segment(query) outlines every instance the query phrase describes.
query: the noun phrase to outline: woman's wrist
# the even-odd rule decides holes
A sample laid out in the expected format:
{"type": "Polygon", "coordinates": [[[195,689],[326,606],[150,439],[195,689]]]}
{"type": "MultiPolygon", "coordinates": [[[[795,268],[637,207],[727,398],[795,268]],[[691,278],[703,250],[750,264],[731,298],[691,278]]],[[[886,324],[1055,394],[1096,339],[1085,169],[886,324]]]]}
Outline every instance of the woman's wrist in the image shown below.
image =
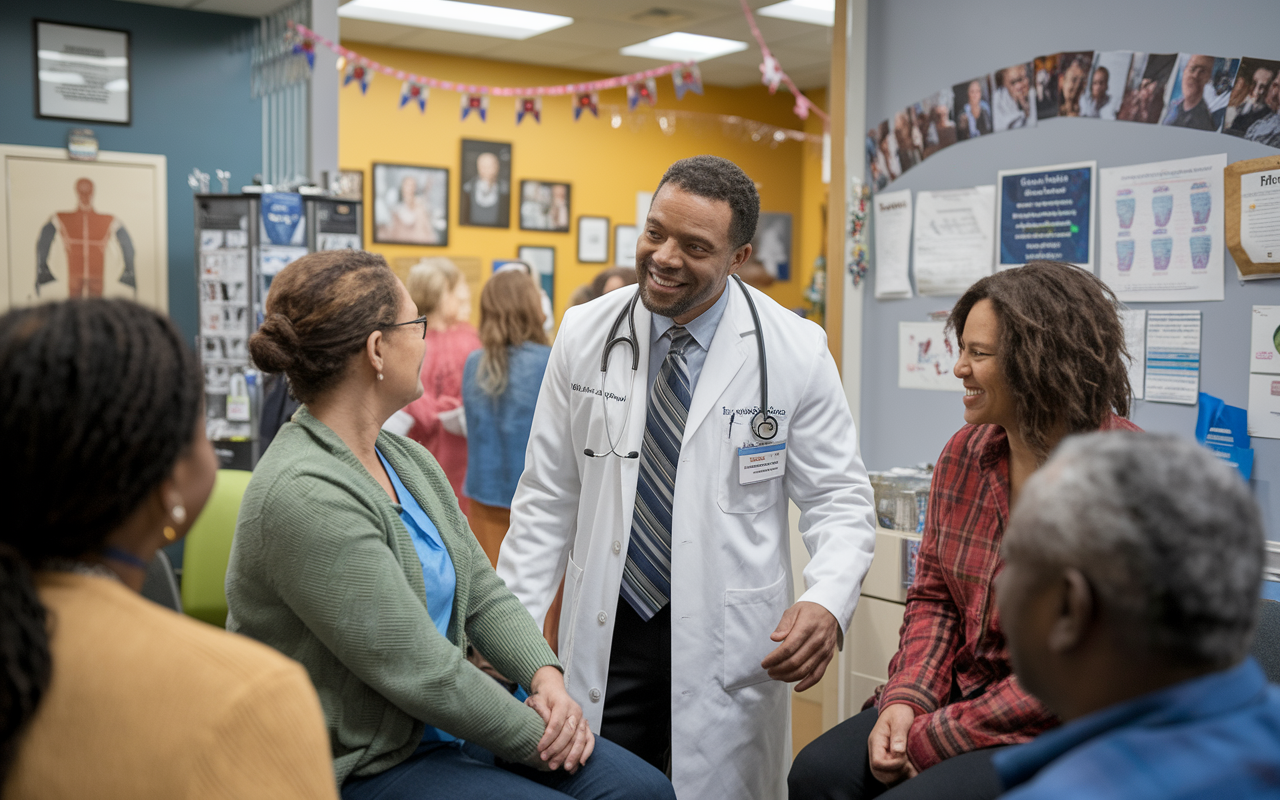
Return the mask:
{"type": "Polygon", "coordinates": [[[564,689],[563,674],[556,666],[547,665],[540,668],[535,672],[530,684],[531,692],[535,694],[550,689],[564,689]]]}

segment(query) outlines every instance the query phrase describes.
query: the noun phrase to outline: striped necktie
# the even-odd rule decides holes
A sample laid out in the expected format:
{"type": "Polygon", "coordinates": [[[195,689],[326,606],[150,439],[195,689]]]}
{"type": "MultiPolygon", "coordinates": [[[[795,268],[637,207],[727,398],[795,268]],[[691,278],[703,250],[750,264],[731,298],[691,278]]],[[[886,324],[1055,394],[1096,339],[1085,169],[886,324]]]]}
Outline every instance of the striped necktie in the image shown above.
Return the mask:
{"type": "Polygon", "coordinates": [[[632,529],[620,593],[643,620],[649,620],[669,603],[670,589],[673,497],[680,449],[692,392],[692,384],[684,350],[694,339],[684,327],[676,326],[667,331],[671,344],[650,394],[645,432],[641,453],[632,529]]]}

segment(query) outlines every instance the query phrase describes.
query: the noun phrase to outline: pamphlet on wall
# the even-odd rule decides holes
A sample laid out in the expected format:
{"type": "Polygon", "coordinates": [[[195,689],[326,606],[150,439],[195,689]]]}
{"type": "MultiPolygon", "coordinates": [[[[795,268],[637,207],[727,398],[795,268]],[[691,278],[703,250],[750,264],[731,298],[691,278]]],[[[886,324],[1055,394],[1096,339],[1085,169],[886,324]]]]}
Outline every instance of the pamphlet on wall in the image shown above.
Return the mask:
{"type": "Polygon", "coordinates": [[[1250,343],[1250,384],[1248,414],[1248,430],[1250,435],[1266,438],[1280,438],[1280,306],[1254,305],[1252,311],[1252,321],[1250,343]]]}
{"type": "Polygon", "coordinates": [[[913,250],[913,263],[917,290],[922,295],[959,296],[982,277],[991,273],[994,257],[994,213],[995,185],[987,185],[966,189],[946,191],[919,191],[916,196],[913,250]]]}
{"type": "Polygon", "coordinates": [[[953,372],[959,353],[953,334],[945,334],[945,321],[914,322],[902,321],[899,325],[899,388],[936,390],[941,391],[964,391],[963,383],[953,372]]]}
{"type": "Polygon", "coordinates": [[[1230,163],[1224,171],[1225,216],[1226,222],[1225,232],[1226,244],[1232,255],[1241,280],[1254,280],[1280,277],[1280,156],[1265,157],[1230,163]]]}
{"type": "Polygon", "coordinates": [[[1129,380],[1135,399],[1144,399],[1145,392],[1146,333],[1147,315],[1146,310],[1121,309],[1120,315],[1125,335],[1125,343],[1130,359],[1128,370],[1129,380]]]}
{"type": "Polygon", "coordinates": [[[1225,154],[1099,170],[1100,276],[1124,302],[1177,302],[1222,300],[1224,296],[1223,255],[1223,171],[1228,163],[1225,154]]]}
{"type": "Polygon", "coordinates": [[[1199,397],[1201,311],[1153,311],[1148,312],[1146,336],[1147,340],[1145,399],[1149,401],[1195,405],[1199,397]]]}
{"type": "Polygon", "coordinates": [[[1091,161],[1045,167],[999,171],[997,183],[997,269],[1016,267],[1034,260],[1053,260],[1073,263],[1093,273],[1094,203],[1096,162],[1091,161]]]}
{"type": "Polygon", "coordinates": [[[910,189],[891,192],[880,192],[874,198],[875,298],[880,299],[911,298],[913,294],[908,273],[912,222],[912,199],[910,189]]]}

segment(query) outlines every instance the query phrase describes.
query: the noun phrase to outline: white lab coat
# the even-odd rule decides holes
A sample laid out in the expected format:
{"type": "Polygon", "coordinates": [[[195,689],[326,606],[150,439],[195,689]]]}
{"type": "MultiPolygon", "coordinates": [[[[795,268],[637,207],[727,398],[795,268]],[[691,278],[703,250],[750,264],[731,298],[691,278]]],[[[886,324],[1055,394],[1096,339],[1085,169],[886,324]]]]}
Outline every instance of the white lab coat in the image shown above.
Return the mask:
{"type": "MultiPolygon", "coordinates": [[[[787,442],[785,477],[745,486],[739,484],[737,448],[753,442],[749,421],[760,401],[758,353],[750,310],[737,284],[729,279],[730,297],[693,394],[678,465],[673,510],[671,594],[672,658],[672,774],[677,795],[684,800],[783,800],[790,757],[789,686],[770,679],[759,663],[776,645],[769,637],[793,599],[786,494],[800,507],[803,539],[813,557],[804,574],[807,589],[800,598],[828,608],[844,630],[851,618],[874,550],[873,495],[858,450],[853,422],[823,330],[752,289],[767,346],[769,401],[781,429],[773,442],[787,442]]],[[[651,314],[640,303],[634,314],[640,356],[634,377],[627,346],[614,347],[603,393],[600,367],[607,331],[636,290],[631,286],[567,311],[541,387],[522,475],[511,508],[511,526],[501,550],[497,572],[541,626],[562,576],[566,577],[558,645],[567,687],[596,732],[600,732],[615,614],[631,525],[640,459],[588,458],[583,449],[607,452],[605,404],[619,454],[641,450],[646,418],[651,314]]]]}

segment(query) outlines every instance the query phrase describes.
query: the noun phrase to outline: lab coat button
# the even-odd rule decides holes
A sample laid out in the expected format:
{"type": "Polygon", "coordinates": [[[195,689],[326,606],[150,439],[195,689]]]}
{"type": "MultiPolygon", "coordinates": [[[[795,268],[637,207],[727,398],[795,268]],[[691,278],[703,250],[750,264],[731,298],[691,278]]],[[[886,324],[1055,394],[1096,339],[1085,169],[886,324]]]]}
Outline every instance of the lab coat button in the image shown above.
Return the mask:
{"type": "Polygon", "coordinates": [[[597,619],[600,624],[606,623],[608,618],[606,612],[600,611],[597,616],[597,619]]]}
{"type": "Polygon", "coordinates": [[[613,552],[616,554],[619,554],[621,550],[621,545],[620,541],[614,541],[612,545],[613,552]]]}
{"type": "Polygon", "coordinates": [[[594,688],[589,691],[589,697],[592,702],[599,702],[601,697],[601,693],[598,689],[594,688]]]}

